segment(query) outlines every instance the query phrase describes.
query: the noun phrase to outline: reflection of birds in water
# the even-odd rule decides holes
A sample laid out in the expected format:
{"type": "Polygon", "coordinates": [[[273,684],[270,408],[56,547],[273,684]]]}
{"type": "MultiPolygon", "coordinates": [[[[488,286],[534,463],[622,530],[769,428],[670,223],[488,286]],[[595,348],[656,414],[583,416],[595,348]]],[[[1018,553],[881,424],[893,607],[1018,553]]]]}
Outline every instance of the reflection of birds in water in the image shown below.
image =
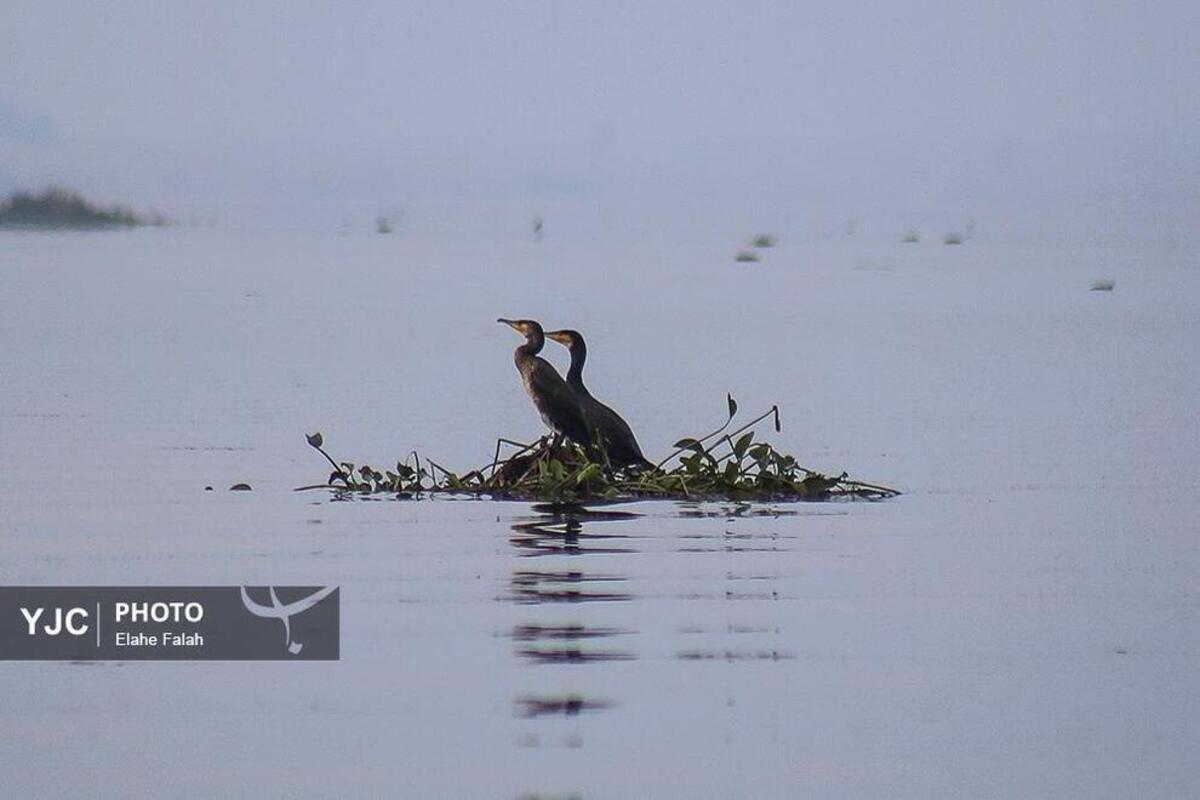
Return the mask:
{"type": "Polygon", "coordinates": [[[645,458],[629,425],[618,413],[592,396],[583,383],[582,374],[587,355],[586,344],[581,334],[573,330],[558,330],[544,335],[567,347],[571,357],[571,363],[566,382],[578,397],[586,421],[591,429],[596,442],[605,448],[610,462],[615,466],[639,465],[645,467],[655,466],[645,458]]]}
{"type": "Polygon", "coordinates": [[[533,505],[532,510],[536,515],[518,518],[511,526],[513,535],[509,542],[524,556],[538,556],[550,554],[619,553],[636,552],[627,546],[628,535],[617,531],[605,532],[592,523],[638,519],[640,514],[626,511],[606,510],[557,503],[533,505]],[[589,529],[585,531],[585,522],[589,529]]]}
{"type": "Polygon", "coordinates": [[[501,318],[498,322],[505,323],[526,337],[526,342],[515,350],[514,361],[521,376],[525,388],[545,423],[551,430],[585,446],[591,444],[592,438],[584,417],[580,402],[575,393],[548,362],[538,356],[544,345],[544,334],[541,325],[533,320],[512,320],[501,318]]]}

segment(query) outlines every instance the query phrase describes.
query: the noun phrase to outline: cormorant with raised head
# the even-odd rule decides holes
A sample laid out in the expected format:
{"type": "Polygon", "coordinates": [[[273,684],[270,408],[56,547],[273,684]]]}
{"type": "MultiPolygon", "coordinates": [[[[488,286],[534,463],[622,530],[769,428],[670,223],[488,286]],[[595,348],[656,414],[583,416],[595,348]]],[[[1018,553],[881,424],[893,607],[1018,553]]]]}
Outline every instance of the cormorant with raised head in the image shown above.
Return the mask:
{"type": "Polygon", "coordinates": [[[525,319],[512,320],[501,318],[497,321],[508,325],[526,337],[526,342],[514,351],[514,361],[521,376],[526,391],[532,400],[545,424],[556,434],[560,434],[585,447],[592,443],[592,436],[585,419],[580,399],[561,377],[552,365],[537,355],[544,347],[544,335],[542,327],[537,321],[525,319]]]}
{"type": "Polygon", "coordinates": [[[578,397],[586,420],[597,443],[605,447],[610,463],[616,466],[636,465],[651,468],[655,466],[645,458],[629,425],[618,413],[592,396],[583,383],[582,374],[587,354],[586,343],[578,331],[568,329],[549,332],[544,335],[567,347],[571,357],[571,363],[566,382],[578,397]]]}

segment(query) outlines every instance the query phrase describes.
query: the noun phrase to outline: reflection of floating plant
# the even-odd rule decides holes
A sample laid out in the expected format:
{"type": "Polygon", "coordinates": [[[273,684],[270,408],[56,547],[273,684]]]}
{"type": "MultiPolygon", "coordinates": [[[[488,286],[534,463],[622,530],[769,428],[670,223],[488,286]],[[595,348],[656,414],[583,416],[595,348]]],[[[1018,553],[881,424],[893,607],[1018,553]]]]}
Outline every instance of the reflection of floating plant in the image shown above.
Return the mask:
{"type": "Polygon", "coordinates": [[[749,263],[759,262],[760,258],[754,251],[742,250],[737,253],[735,257],[735,262],[751,262],[749,263]]]}
{"type": "Polygon", "coordinates": [[[920,236],[918,232],[914,230],[908,230],[903,236],[901,240],[904,243],[919,243],[920,239],[920,236]]]}
{"type": "Polygon", "coordinates": [[[324,451],[321,433],[308,436],[308,443],[323,454],[335,469],[324,486],[353,493],[394,493],[408,498],[437,493],[483,496],[503,499],[562,500],[661,498],[668,499],[825,500],[837,498],[882,499],[899,495],[895,489],[849,480],[846,472],[833,478],[799,465],[793,456],[780,453],[770,443],[755,440],[754,427],[771,417],[777,432],[781,427],[776,406],[734,431],[726,433],[737,412],[737,403],[729,396],[727,422],[702,438],[683,438],[675,444],[675,451],[652,469],[613,468],[601,454],[573,444],[556,445],[547,437],[529,445],[498,439],[492,463],[460,475],[427,460],[423,463],[415,451],[392,470],[379,471],[370,466],[336,461],[324,451]],[[500,451],[505,444],[516,449],[502,459],[500,451]]]}
{"type": "Polygon", "coordinates": [[[774,247],[777,243],[777,239],[774,235],[764,233],[754,236],[750,241],[750,246],[757,248],[769,248],[774,247]]]}

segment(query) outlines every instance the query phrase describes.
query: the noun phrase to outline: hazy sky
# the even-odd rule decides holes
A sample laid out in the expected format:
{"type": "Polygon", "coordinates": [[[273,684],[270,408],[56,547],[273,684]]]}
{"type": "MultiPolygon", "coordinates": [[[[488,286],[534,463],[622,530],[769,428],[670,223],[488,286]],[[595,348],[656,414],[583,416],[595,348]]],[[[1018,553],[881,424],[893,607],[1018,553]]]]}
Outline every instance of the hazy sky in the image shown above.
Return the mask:
{"type": "Polygon", "coordinates": [[[420,218],[482,216],[501,223],[547,209],[548,218],[619,226],[722,217],[809,226],[856,217],[882,225],[933,224],[974,216],[997,228],[1032,229],[1040,218],[1092,228],[1147,224],[1167,213],[1177,225],[1195,221],[1200,162],[1200,3],[616,3],[64,3],[7,1],[0,12],[0,187],[54,180],[137,205],[158,205],[169,213],[370,216],[406,208],[420,218]]]}

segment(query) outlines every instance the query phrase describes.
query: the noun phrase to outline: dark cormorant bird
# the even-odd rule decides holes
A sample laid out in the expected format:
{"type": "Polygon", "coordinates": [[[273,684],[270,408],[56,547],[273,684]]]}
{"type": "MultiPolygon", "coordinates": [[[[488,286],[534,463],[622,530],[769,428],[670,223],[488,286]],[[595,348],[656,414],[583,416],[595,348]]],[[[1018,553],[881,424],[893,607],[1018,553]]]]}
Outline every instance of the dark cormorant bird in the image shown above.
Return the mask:
{"type": "Polygon", "coordinates": [[[609,461],[615,466],[638,465],[644,467],[655,466],[645,458],[629,425],[618,413],[592,396],[583,383],[582,373],[587,353],[585,341],[579,332],[572,330],[557,330],[544,335],[567,347],[571,357],[571,363],[566,382],[578,397],[586,420],[597,442],[606,448],[609,461]]]}
{"type": "Polygon", "coordinates": [[[524,386],[546,425],[557,434],[562,435],[583,446],[592,444],[592,436],[585,419],[580,399],[561,377],[552,365],[537,355],[544,347],[544,334],[541,324],[531,319],[512,320],[501,318],[497,322],[505,323],[526,337],[526,342],[515,350],[514,361],[523,381],[524,386]]]}

